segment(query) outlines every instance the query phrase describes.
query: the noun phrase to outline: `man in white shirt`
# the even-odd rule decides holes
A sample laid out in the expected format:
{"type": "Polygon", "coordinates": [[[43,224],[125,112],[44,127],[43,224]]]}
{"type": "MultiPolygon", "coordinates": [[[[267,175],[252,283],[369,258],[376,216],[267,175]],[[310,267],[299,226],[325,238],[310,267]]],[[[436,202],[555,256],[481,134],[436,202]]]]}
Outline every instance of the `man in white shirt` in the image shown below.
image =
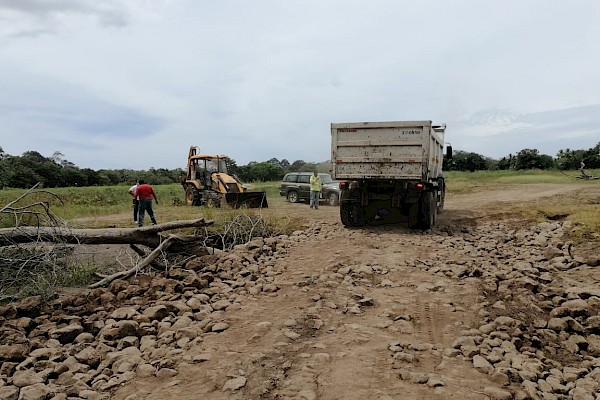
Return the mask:
{"type": "Polygon", "coordinates": [[[139,204],[139,199],[136,193],[136,190],[138,185],[138,181],[136,181],[136,183],[130,188],[128,192],[133,198],[133,213],[134,223],[137,223],[138,218],[139,204]]]}

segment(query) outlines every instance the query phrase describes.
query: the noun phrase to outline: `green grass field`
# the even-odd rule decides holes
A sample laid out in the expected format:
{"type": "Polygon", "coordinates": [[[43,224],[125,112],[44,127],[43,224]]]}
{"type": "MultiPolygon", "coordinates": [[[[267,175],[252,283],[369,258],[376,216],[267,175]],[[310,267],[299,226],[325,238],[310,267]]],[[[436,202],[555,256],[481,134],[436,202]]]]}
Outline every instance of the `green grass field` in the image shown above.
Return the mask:
{"type": "MultiPolygon", "coordinates": [[[[121,186],[66,188],[58,188],[47,191],[38,191],[33,195],[21,200],[16,206],[46,201],[50,203],[50,210],[59,218],[69,222],[73,227],[131,227],[133,222],[131,196],[127,193],[129,186],[121,186]]],[[[497,188],[504,185],[551,184],[580,184],[599,185],[600,180],[586,181],[574,178],[579,176],[579,171],[551,171],[530,170],[526,171],[491,171],[463,172],[446,172],[446,176],[449,193],[460,194],[497,188]]],[[[157,208],[162,221],[183,220],[202,218],[220,220],[221,216],[230,219],[242,210],[213,209],[205,207],[190,207],[185,205],[184,192],[180,184],[173,183],[168,185],[154,185],[160,204],[157,208]]],[[[549,213],[560,213],[561,206],[570,212],[570,217],[590,227],[591,232],[600,232],[600,226],[595,227],[600,218],[597,214],[599,206],[592,204],[574,205],[567,202],[565,204],[539,205],[540,208],[552,206],[555,211],[543,210],[537,213],[528,206],[527,216],[542,215],[549,213]]],[[[270,205],[286,201],[279,193],[279,182],[248,183],[248,189],[254,191],[265,191],[270,205]]],[[[5,205],[24,194],[27,190],[19,189],[2,189],[0,193],[0,204],[5,205]]],[[[0,220],[0,224],[5,227],[14,226],[15,219],[5,214],[0,220]]],[[[600,170],[589,170],[587,174],[600,176],[600,170]]],[[[273,215],[274,221],[278,218],[273,215]]]]}
{"type": "MultiPolygon", "coordinates": [[[[522,184],[565,184],[588,183],[593,184],[599,181],[586,181],[575,178],[581,175],[578,171],[554,171],[532,170],[524,170],[522,171],[487,171],[465,172],[458,172],[452,171],[444,173],[447,181],[449,191],[455,193],[468,193],[478,188],[490,186],[522,184]]],[[[585,172],[594,176],[600,176],[600,170],[590,170],[585,172]]]]}
{"type": "MultiPolygon", "coordinates": [[[[48,202],[51,212],[58,218],[67,222],[70,227],[77,228],[133,227],[133,216],[132,199],[128,192],[129,186],[106,186],[104,187],[57,188],[49,190],[40,190],[20,200],[12,207],[20,207],[34,203],[48,202]]],[[[153,207],[159,222],[199,219],[215,220],[214,230],[228,223],[240,215],[254,212],[250,210],[234,210],[226,208],[190,207],[185,204],[184,192],[180,184],[154,185],[160,205],[153,207]]],[[[268,220],[275,232],[288,233],[299,228],[300,223],[284,215],[277,215],[274,210],[266,209],[261,212],[261,217],[268,220]]],[[[284,199],[278,194],[279,181],[248,185],[249,190],[266,191],[269,204],[284,203],[284,199]]],[[[0,203],[3,207],[26,193],[25,189],[0,189],[0,203]]],[[[0,217],[0,227],[15,227],[15,217],[3,213],[0,217]]],[[[30,225],[38,223],[30,215],[22,221],[30,225]]]]}

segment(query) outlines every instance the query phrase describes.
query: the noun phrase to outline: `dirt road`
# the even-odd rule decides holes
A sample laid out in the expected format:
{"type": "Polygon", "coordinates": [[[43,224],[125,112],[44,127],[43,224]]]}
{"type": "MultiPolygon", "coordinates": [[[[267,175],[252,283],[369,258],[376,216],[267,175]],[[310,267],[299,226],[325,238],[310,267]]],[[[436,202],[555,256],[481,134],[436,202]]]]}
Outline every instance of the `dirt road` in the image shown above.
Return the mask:
{"type": "Polygon", "coordinates": [[[597,399],[600,388],[600,276],[595,267],[598,261],[563,238],[571,226],[568,222],[552,221],[532,225],[516,218],[497,220],[510,214],[516,202],[549,201],[555,196],[579,196],[584,192],[598,198],[600,185],[522,185],[449,198],[434,230],[425,233],[394,225],[351,230],[340,226],[337,206],[310,210],[307,204],[271,203],[276,212],[305,217],[307,227],[288,236],[255,240],[228,253],[204,257],[162,276],[134,278],[131,282],[116,281],[107,289],[99,289],[86,296],[53,302],[54,311],[33,318],[30,305],[0,311],[7,323],[22,328],[9,339],[32,352],[26,358],[1,345],[8,336],[0,331],[0,359],[8,360],[0,371],[0,397],[36,386],[54,399],[78,398],[97,399],[425,399],[597,399]],[[29,373],[27,382],[19,375],[29,373]]]}
{"type": "MultiPolygon", "coordinates": [[[[486,221],[485,215],[518,201],[529,201],[583,189],[578,186],[531,185],[472,195],[450,197],[437,229],[427,234],[400,227],[381,227],[349,231],[339,225],[338,208],[322,207],[316,212],[301,204],[284,206],[306,212],[310,228],[286,240],[285,253],[271,259],[270,281],[280,290],[264,295],[243,294],[228,296],[232,303],[218,317],[230,326],[222,333],[205,335],[202,342],[183,352],[178,376],[166,379],[139,379],[114,393],[116,399],[254,399],[485,399],[525,393],[520,386],[510,381],[510,374],[490,372],[488,366],[475,368],[470,353],[461,350],[459,338],[474,337],[481,343],[482,332],[473,330],[487,323],[489,301],[481,295],[487,268],[504,267],[536,256],[538,252],[514,238],[524,234],[502,222],[486,221]]],[[[563,244],[559,229],[540,249],[554,242],[558,248],[563,244]]],[[[511,311],[499,304],[496,311],[511,311]]],[[[599,275],[594,272],[593,280],[597,283],[599,275]]]]}

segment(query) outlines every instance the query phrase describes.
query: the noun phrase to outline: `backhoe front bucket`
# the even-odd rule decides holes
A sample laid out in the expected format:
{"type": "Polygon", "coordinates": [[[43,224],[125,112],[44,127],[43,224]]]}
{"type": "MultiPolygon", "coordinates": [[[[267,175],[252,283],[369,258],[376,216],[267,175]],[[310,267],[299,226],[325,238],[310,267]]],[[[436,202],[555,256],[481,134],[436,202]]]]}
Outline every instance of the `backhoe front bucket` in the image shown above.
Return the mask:
{"type": "Polygon", "coordinates": [[[265,192],[241,192],[239,193],[226,193],[225,196],[226,203],[233,208],[239,208],[243,207],[252,208],[268,208],[267,198],[265,192]]]}

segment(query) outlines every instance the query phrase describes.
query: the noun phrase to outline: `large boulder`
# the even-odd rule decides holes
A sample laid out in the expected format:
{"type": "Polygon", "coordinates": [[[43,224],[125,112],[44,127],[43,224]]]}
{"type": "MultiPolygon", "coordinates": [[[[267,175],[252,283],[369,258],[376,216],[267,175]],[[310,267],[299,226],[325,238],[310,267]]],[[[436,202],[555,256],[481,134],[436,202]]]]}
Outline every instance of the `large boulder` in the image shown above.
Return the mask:
{"type": "Polygon", "coordinates": [[[0,361],[21,361],[25,359],[28,352],[28,346],[24,345],[0,345],[0,361]]]}
{"type": "Polygon", "coordinates": [[[73,342],[78,335],[82,333],[84,329],[81,325],[77,324],[72,324],[66,326],[49,331],[49,337],[52,339],[57,339],[60,343],[64,344],[73,342]]]}

